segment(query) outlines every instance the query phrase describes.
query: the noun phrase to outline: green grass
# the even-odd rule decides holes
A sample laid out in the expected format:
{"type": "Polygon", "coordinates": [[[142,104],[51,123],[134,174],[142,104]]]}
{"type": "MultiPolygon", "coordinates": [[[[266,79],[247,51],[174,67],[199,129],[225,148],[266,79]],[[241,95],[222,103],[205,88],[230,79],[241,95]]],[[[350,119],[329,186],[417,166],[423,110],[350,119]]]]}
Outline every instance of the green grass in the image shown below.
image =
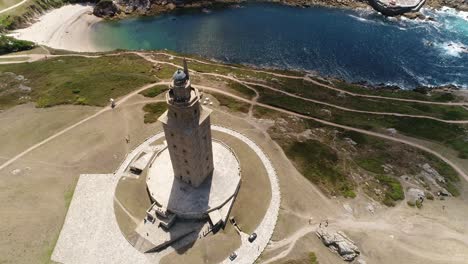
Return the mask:
{"type": "Polygon", "coordinates": [[[140,94],[146,97],[153,98],[166,91],[169,89],[168,85],[164,85],[158,84],[139,93],[140,94]]]}
{"type": "MultiPolygon", "coordinates": [[[[122,55],[120,56],[106,56],[98,58],[70,57],[55,58],[44,61],[39,61],[31,63],[0,65],[0,72],[12,72],[18,75],[24,76],[27,80],[27,86],[31,87],[32,91],[26,95],[31,96],[30,100],[36,102],[37,107],[50,107],[55,105],[68,104],[75,104],[101,106],[107,105],[110,98],[117,98],[126,94],[144,85],[155,81],[156,80],[151,73],[151,64],[136,55],[122,55]]],[[[16,100],[12,100],[12,94],[17,89],[14,89],[8,93],[0,93],[0,107],[4,106],[5,101],[15,104],[21,103],[18,94],[16,100]],[[10,97],[6,101],[5,96],[10,97]]],[[[8,81],[6,76],[2,75],[1,78],[14,84],[19,82],[11,77],[8,81]]]]}
{"type": "Polygon", "coordinates": [[[314,252],[310,252],[309,255],[309,264],[319,264],[318,260],[315,253],[314,252]]]}
{"type": "Polygon", "coordinates": [[[384,173],[384,170],[382,166],[384,164],[381,159],[371,158],[364,158],[360,159],[357,159],[356,162],[358,165],[368,171],[375,173],[384,173]]]}
{"type": "Polygon", "coordinates": [[[238,112],[247,113],[248,113],[250,106],[250,104],[236,100],[230,97],[219,94],[216,94],[215,97],[219,102],[220,104],[220,106],[224,106],[229,108],[230,110],[238,112]]]}
{"type": "MultiPolygon", "coordinates": [[[[395,113],[416,115],[429,116],[442,119],[453,120],[468,120],[468,110],[460,106],[433,105],[418,103],[387,100],[367,98],[341,94],[339,92],[302,80],[283,78],[278,78],[273,82],[269,82],[271,86],[305,98],[312,99],[331,104],[344,107],[355,110],[375,112],[390,112],[395,113]]],[[[257,89],[258,85],[253,87],[257,89]]]]}
{"type": "Polygon", "coordinates": [[[156,122],[161,115],[167,110],[167,104],[164,102],[159,102],[155,103],[151,103],[147,104],[142,108],[145,113],[144,118],[144,123],[147,124],[156,122]]]}
{"type": "Polygon", "coordinates": [[[23,40],[18,40],[12,37],[7,36],[3,35],[0,35],[0,55],[6,54],[9,53],[16,52],[33,49],[36,45],[32,42],[23,40]]]}
{"type": "Polygon", "coordinates": [[[380,175],[376,177],[377,179],[380,183],[381,184],[386,187],[385,196],[383,202],[385,205],[390,206],[395,206],[395,202],[404,199],[404,192],[400,182],[396,179],[392,177],[384,175],[380,175]]]}
{"type": "Polygon", "coordinates": [[[353,187],[350,181],[340,170],[337,166],[338,156],[336,152],[328,146],[316,140],[306,140],[308,141],[300,142],[296,141],[282,147],[288,157],[292,161],[296,167],[307,179],[316,184],[324,190],[330,191],[333,196],[339,194],[345,196],[352,197],[353,195],[352,191],[353,187]]]}
{"type": "Polygon", "coordinates": [[[400,117],[373,115],[357,113],[336,109],[305,101],[301,99],[286,96],[280,93],[256,86],[255,88],[260,92],[259,102],[267,104],[309,116],[322,119],[341,124],[368,130],[379,130],[389,128],[394,128],[406,135],[413,137],[437,142],[450,147],[459,152],[461,157],[468,156],[468,141],[465,140],[467,131],[466,126],[455,124],[444,123],[436,120],[405,117],[400,117]]]}
{"type": "Polygon", "coordinates": [[[230,80],[228,84],[229,88],[230,88],[236,91],[241,96],[245,98],[250,99],[254,97],[256,95],[254,91],[253,90],[248,88],[244,85],[237,82],[231,81],[230,80]]]}

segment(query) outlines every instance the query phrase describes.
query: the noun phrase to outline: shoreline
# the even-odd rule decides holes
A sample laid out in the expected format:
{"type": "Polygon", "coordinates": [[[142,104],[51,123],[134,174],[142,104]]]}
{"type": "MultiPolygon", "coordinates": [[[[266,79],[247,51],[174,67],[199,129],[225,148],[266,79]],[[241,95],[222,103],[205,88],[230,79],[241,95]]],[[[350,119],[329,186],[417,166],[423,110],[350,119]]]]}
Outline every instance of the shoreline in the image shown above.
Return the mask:
{"type": "MultiPolygon", "coordinates": [[[[91,34],[96,23],[105,20],[105,19],[93,15],[93,5],[74,4],[72,5],[66,5],[48,12],[39,17],[37,21],[26,28],[11,31],[9,35],[18,39],[30,41],[59,50],[66,50],[76,52],[108,52],[114,50],[99,45],[94,42],[91,34]]],[[[404,90],[408,89],[394,83],[373,83],[366,80],[357,80],[357,81],[343,80],[347,83],[354,84],[359,84],[376,89],[388,89],[392,90],[398,88],[404,90]]],[[[412,88],[431,89],[441,89],[448,88],[452,90],[463,89],[467,89],[467,87],[453,83],[448,83],[439,85],[422,85],[412,88]]],[[[315,74],[324,79],[342,79],[338,76],[328,76],[325,74],[315,74]]],[[[251,67],[258,68],[258,65],[243,64],[251,67]]],[[[289,69],[292,70],[297,70],[301,71],[301,69],[289,69]]],[[[315,72],[311,69],[309,72],[315,72]]],[[[128,18],[136,16],[128,16],[128,18]]]]}
{"type": "Polygon", "coordinates": [[[21,40],[26,40],[34,42],[40,45],[44,45],[56,49],[60,49],[79,52],[93,52],[104,51],[92,41],[90,33],[94,24],[103,19],[93,15],[93,5],[88,5],[74,4],[72,5],[66,5],[50,11],[39,17],[37,21],[33,23],[28,27],[12,31],[8,35],[21,40]]]}

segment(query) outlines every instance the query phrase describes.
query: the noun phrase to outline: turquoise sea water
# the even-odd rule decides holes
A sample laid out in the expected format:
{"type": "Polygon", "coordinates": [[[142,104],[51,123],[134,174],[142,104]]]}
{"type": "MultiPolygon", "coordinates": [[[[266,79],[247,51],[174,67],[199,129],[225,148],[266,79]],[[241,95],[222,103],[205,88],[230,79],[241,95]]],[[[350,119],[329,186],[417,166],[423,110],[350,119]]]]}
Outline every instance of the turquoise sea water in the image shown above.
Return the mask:
{"type": "Polygon", "coordinates": [[[358,11],[316,7],[304,9],[272,4],[247,4],[247,5],[210,11],[204,10],[162,15],[160,16],[101,22],[94,26],[93,37],[97,44],[108,49],[167,49],[185,53],[195,54],[231,63],[242,63],[256,66],[306,70],[343,78],[349,81],[367,81],[374,84],[392,84],[407,88],[413,88],[419,85],[436,86],[451,83],[468,89],[468,13],[457,12],[451,9],[444,9],[440,11],[424,10],[425,14],[435,18],[435,22],[424,22],[386,18],[372,11],[358,11]]]}

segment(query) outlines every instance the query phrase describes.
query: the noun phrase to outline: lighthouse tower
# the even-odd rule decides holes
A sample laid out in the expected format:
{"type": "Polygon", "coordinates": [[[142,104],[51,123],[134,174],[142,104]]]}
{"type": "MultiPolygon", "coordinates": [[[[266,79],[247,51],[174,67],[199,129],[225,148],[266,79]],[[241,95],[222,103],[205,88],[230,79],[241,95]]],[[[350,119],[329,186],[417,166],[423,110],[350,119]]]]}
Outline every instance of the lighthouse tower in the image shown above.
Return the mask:
{"type": "Polygon", "coordinates": [[[166,95],[166,101],[169,109],[158,119],[162,122],[174,173],[174,177],[194,187],[198,187],[213,171],[213,159],[210,117],[211,111],[200,104],[200,95],[199,91],[191,86],[186,60],[184,60],[184,69],[178,69],[173,76],[169,91],[166,95]]]}

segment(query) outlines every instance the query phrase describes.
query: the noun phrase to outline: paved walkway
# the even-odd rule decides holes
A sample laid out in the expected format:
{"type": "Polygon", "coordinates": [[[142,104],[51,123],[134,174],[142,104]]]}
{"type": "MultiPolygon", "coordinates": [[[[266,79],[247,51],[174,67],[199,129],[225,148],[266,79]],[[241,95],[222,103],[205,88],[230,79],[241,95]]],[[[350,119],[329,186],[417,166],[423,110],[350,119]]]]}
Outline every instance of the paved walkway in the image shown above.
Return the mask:
{"type": "MultiPolygon", "coordinates": [[[[114,212],[114,200],[116,187],[125,170],[136,155],[145,149],[153,142],[165,136],[161,132],[148,139],[129,154],[114,174],[85,174],[80,177],[62,229],[51,259],[61,263],[158,263],[161,257],[169,253],[171,249],[156,254],[144,254],[135,249],[125,238],[120,231],[114,212]]],[[[239,139],[252,148],[264,164],[271,184],[272,198],[266,214],[256,231],[259,237],[252,243],[248,242],[246,233],[241,236],[242,244],[240,248],[236,250],[238,257],[235,261],[225,260],[224,263],[254,263],[268,244],[274,231],[278,215],[280,203],[280,193],[277,175],[270,161],[258,145],[244,135],[230,129],[213,125],[211,129],[228,134],[239,139]]]]}

